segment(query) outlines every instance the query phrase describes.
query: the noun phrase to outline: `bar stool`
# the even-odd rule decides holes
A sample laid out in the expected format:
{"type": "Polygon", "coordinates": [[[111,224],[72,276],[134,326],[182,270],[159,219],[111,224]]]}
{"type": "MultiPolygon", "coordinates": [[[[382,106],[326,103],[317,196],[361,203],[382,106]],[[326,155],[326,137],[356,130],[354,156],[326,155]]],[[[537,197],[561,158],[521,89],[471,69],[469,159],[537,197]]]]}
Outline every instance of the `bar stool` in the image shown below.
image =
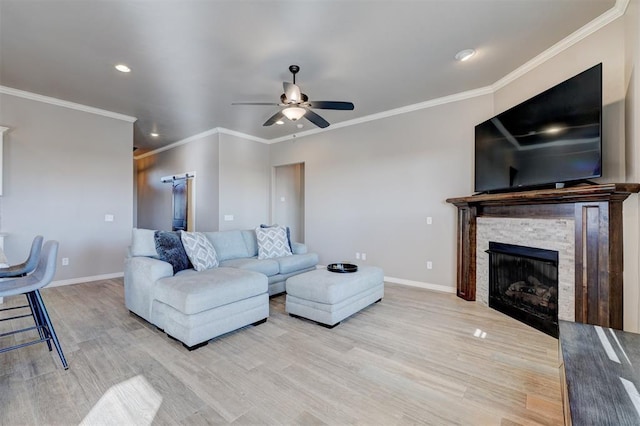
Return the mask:
{"type": "Polygon", "coordinates": [[[7,267],[0,268],[0,278],[11,278],[23,276],[33,271],[38,263],[43,242],[43,237],[39,234],[33,240],[29,256],[25,262],[7,267]]]}
{"type": "MultiPolygon", "coordinates": [[[[39,290],[51,282],[55,274],[58,248],[59,244],[57,241],[47,241],[42,248],[35,270],[29,275],[0,281],[0,297],[4,297],[16,295],[25,294],[29,305],[11,308],[5,308],[0,311],[29,307],[34,320],[35,326],[0,334],[0,338],[32,330],[37,330],[40,338],[35,340],[0,349],[1,353],[46,341],[49,351],[53,350],[50,342],[53,342],[65,370],[69,368],[39,290]]],[[[30,314],[26,314],[2,319],[0,321],[6,321],[26,317],[30,314]]]]}

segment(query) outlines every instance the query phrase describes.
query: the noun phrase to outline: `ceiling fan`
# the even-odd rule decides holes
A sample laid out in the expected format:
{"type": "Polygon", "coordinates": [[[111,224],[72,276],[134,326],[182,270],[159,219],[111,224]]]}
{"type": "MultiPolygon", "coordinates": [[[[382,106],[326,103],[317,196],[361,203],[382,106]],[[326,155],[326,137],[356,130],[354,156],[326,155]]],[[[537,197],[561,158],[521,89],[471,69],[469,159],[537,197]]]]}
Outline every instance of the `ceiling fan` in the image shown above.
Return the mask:
{"type": "Polygon", "coordinates": [[[349,110],[354,110],[354,104],[350,102],[336,101],[309,101],[308,96],[301,92],[300,88],[296,84],[296,75],[301,68],[297,65],[290,65],[289,70],[293,76],[293,83],[283,82],[284,93],[280,97],[280,103],[242,102],[234,103],[231,105],[260,105],[277,106],[284,107],[266,121],[262,126],[270,126],[276,123],[282,125],[284,117],[292,121],[296,121],[304,117],[315,125],[321,128],[325,128],[330,125],[327,121],[310,109],[349,110]]]}

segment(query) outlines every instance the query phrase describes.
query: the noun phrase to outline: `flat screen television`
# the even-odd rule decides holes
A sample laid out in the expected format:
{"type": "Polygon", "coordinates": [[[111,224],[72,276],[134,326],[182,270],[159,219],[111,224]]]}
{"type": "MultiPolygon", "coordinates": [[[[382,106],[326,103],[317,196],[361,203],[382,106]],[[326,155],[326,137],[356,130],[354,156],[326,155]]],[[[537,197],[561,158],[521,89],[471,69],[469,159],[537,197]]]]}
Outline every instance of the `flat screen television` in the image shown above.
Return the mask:
{"type": "Polygon", "coordinates": [[[602,102],[602,63],[591,68],[480,124],[475,127],[475,192],[498,192],[585,180],[602,176],[602,139],[601,124],[602,102]]]}

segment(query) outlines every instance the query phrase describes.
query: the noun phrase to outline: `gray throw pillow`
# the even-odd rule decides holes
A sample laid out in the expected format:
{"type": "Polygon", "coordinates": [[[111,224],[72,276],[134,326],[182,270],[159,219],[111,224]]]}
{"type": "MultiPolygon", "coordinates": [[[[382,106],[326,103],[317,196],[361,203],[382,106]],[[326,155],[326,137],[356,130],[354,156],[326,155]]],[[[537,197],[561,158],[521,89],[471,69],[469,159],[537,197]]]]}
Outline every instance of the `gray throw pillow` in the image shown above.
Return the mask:
{"type": "Polygon", "coordinates": [[[189,259],[193,265],[196,271],[200,271],[217,267],[219,264],[216,252],[213,246],[202,232],[189,232],[181,231],[181,238],[184,248],[189,259]]]}
{"type": "Polygon", "coordinates": [[[274,227],[264,228],[259,227],[255,228],[258,246],[258,259],[264,259],[288,256],[292,256],[292,252],[287,240],[285,227],[277,226],[274,227]]]}
{"type": "MultiPolygon", "coordinates": [[[[290,227],[287,226],[286,229],[286,234],[289,247],[292,252],[293,252],[293,247],[291,242],[291,238],[290,227]]],[[[270,228],[280,226],[277,224],[269,225],[265,224],[261,224],[260,227],[263,228],[270,228]]]]}
{"type": "Polygon", "coordinates": [[[169,263],[173,266],[173,270],[174,274],[182,270],[193,268],[184,249],[179,233],[170,231],[155,231],[154,238],[159,259],[169,263]]]}

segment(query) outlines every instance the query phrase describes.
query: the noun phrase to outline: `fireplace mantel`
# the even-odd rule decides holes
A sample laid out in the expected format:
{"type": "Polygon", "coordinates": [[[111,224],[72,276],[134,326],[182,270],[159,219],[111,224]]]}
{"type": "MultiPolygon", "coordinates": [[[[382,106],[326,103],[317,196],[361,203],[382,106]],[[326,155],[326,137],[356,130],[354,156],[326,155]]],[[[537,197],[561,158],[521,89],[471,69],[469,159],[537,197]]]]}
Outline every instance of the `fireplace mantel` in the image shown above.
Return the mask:
{"type": "Polygon", "coordinates": [[[619,329],[623,328],[623,270],[622,203],[629,195],[640,191],[640,184],[622,183],[612,183],[564,188],[493,194],[488,194],[446,199],[448,203],[454,204],[458,208],[457,253],[457,295],[465,300],[474,301],[476,294],[476,221],[478,217],[555,219],[559,218],[575,220],[575,321],[619,329]]]}

